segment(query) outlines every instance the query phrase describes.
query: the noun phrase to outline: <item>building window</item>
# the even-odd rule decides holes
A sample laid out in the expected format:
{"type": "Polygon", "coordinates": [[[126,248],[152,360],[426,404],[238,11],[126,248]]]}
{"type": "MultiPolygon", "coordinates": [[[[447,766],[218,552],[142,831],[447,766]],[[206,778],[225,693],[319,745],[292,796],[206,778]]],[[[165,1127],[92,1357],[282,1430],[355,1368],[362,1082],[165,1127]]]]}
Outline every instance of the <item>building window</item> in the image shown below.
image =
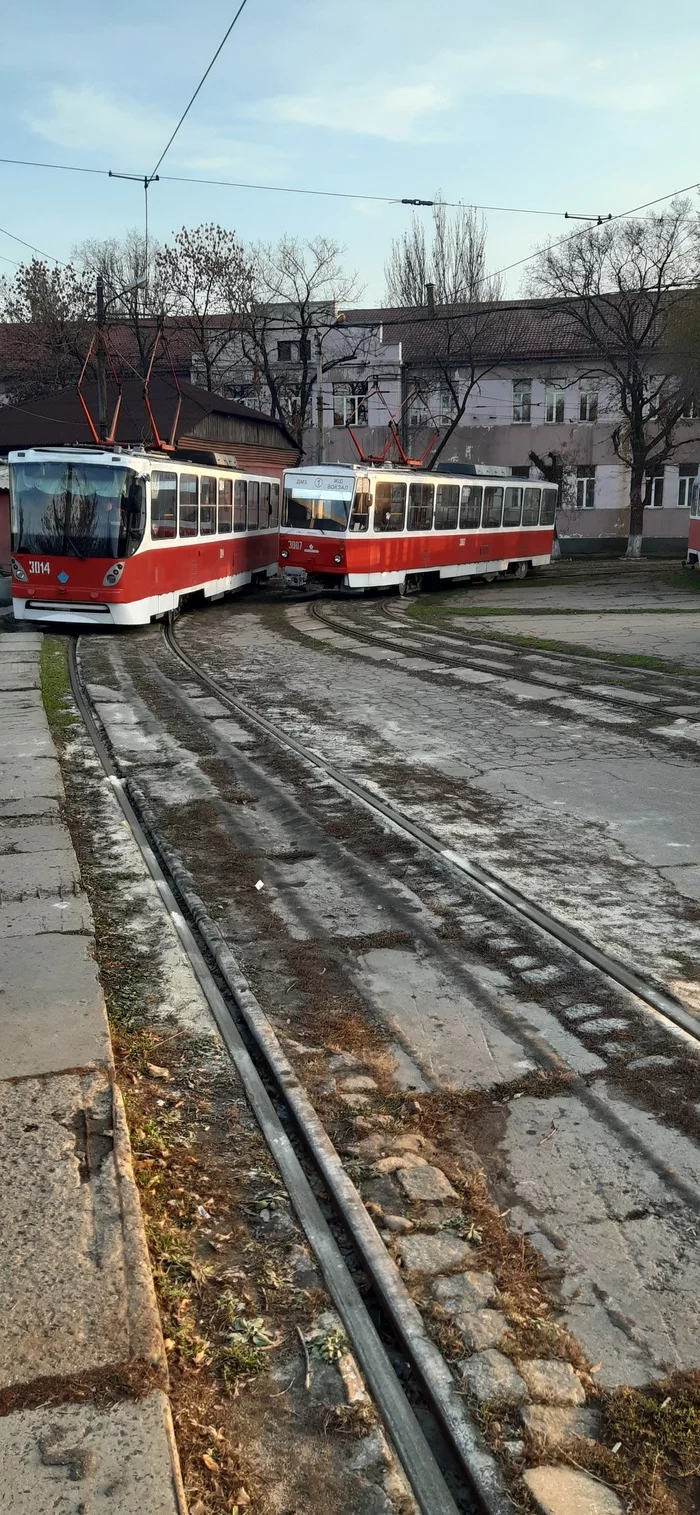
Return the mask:
{"type": "Polygon", "coordinates": [[[598,388],[597,381],[593,379],[581,379],[579,389],[579,421],[584,422],[595,422],[598,417],[598,388]]]}
{"type": "Polygon", "coordinates": [[[652,508],[660,508],[663,504],[664,468],[657,470],[648,470],[646,476],[646,505],[652,508]]]}
{"type": "Polygon", "coordinates": [[[695,420],[700,418],[700,397],[696,396],[689,396],[685,401],[681,415],[681,419],[690,420],[695,420]]]}
{"type": "Polygon", "coordinates": [[[679,468],[678,495],[678,508],[689,509],[691,502],[692,485],[700,470],[700,464],[690,463],[682,463],[679,468]]]}
{"type": "Polygon", "coordinates": [[[522,424],[529,423],[531,419],[531,380],[523,379],[513,382],[513,422],[522,424]]]}
{"type": "Polygon", "coordinates": [[[297,360],[298,348],[297,344],[291,341],[284,340],[277,343],[277,358],[278,362],[292,362],[297,360]]]}
{"type": "Polygon", "coordinates": [[[300,361],[308,361],[311,357],[311,342],[309,338],[301,338],[298,348],[300,361]]]}
{"type": "Polygon", "coordinates": [[[440,397],[440,408],[441,426],[447,426],[451,425],[454,418],[457,407],[452,394],[449,390],[442,390],[440,397]]]}
{"type": "Polygon", "coordinates": [[[595,480],[596,470],[595,466],[577,466],[576,475],[576,503],[578,508],[593,508],[595,504],[595,480]]]}
{"type": "Polygon", "coordinates": [[[548,382],[545,387],[545,422],[550,423],[560,423],[564,421],[564,391],[561,382],[548,382]]]}
{"type": "Polygon", "coordinates": [[[368,422],[368,401],[367,396],[368,380],[351,382],[338,382],[333,384],[333,398],[334,426],[366,426],[368,422]]]}

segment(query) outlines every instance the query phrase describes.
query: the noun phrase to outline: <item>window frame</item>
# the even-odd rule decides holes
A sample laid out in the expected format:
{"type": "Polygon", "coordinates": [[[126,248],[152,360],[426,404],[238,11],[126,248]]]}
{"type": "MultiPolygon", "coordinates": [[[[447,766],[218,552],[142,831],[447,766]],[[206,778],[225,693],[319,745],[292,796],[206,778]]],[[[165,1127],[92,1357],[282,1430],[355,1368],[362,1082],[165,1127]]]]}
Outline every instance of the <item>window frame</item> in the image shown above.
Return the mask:
{"type": "Polygon", "coordinates": [[[690,509],[693,485],[698,476],[700,469],[700,465],[680,464],[679,468],[677,502],[677,508],[684,509],[690,509]],[[694,472],[691,474],[681,470],[694,467],[694,472]],[[682,494],[685,496],[684,500],[680,499],[682,494]]]}
{"type": "Polygon", "coordinates": [[[409,485],[406,519],[406,531],[413,533],[426,532],[432,530],[435,498],[435,485],[424,481],[413,480],[409,485]],[[417,512],[429,513],[429,520],[424,520],[415,525],[412,517],[417,512]],[[415,491],[420,491],[425,498],[419,501],[412,499],[415,491]],[[429,505],[427,498],[429,494],[429,505]]]}
{"type": "Polygon", "coordinates": [[[195,473],[183,472],[179,474],[178,493],[178,538],[185,540],[191,540],[197,538],[199,534],[199,475],[195,473]],[[195,485],[195,495],[194,502],[188,499],[184,504],[182,499],[183,485],[186,481],[195,485]],[[183,530],[183,511],[194,512],[194,524],[183,530]]]}
{"type": "Polygon", "coordinates": [[[345,380],[333,382],[333,425],[339,427],[368,425],[368,380],[349,381],[345,380]]]}
{"type": "Polygon", "coordinates": [[[664,498],[665,471],[663,467],[660,472],[645,470],[645,493],[647,497],[645,508],[656,509],[663,508],[664,498]],[[649,493],[649,483],[652,487],[649,493]]]}
{"type": "Polygon", "coordinates": [[[505,485],[485,485],[484,490],[482,513],[482,529],[489,530],[497,530],[501,528],[502,524],[505,489],[505,485]],[[495,504],[495,497],[500,494],[500,506],[498,520],[491,522],[487,519],[487,515],[489,504],[495,504]],[[489,501],[489,496],[494,497],[489,501]]]}
{"type": "Polygon", "coordinates": [[[357,478],[349,516],[347,529],[349,533],[368,532],[372,507],[372,495],[370,478],[365,476],[357,478]],[[361,501],[365,507],[358,510],[358,505],[361,501]]]}
{"type": "Polygon", "coordinates": [[[233,511],[233,526],[234,534],[246,533],[247,527],[247,480],[238,478],[234,482],[233,511]],[[242,508],[242,516],[240,513],[242,508]]]}
{"type": "Polygon", "coordinates": [[[522,425],[531,423],[532,400],[532,379],[520,379],[512,381],[512,424],[522,425]]]}
{"type": "Polygon", "coordinates": [[[541,486],[540,518],[539,525],[547,528],[554,527],[556,520],[556,513],[558,505],[558,500],[559,492],[557,487],[553,486],[547,486],[546,484],[541,486]],[[551,520],[543,519],[546,503],[551,500],[553,501],[553,510],[551,520]]]}
{"type": "Polygon", "coordinates": [[[565,387],[563,381],[551,380],[545,382],[544,424],[550,425],[555,424],[563,424],[565,420],[565,387]]]}
{"type": "Polygon", "coordinates": [[[578,509],[590,509],[595,508],[596,476],[596,470],[595,465],[578,465],[576,472],[576,503],[578,509]]]}
{"type": "Polygon", "coordinates": [[[455,483],[443,483],[436,486],[433,521],[433,530],[438,531],[450,531],[457,530],[459,526],[461,495],[460,485],[455,483]],[[456,495],[456,500],[451,505],[440,498],[442,492],[449,492],[454,496],[456,495]],[[454,519],[446,522],[438,518],[441,512],[454,512],[454,519]]]}
{"type": "MultiPolygon", "coordinates": [[[[178,473],[174,470],[157,469],[152,471],[150,479],[150,526],[151,540],[158,542],[176,539],[178,530],[178,473]],[[154,522],[153,512],[154,500],[154,485],[158,479],[168,479],[173,481],[174,487],[174,510],[171,520],[171,529],[161,530],[161,520],[154,522]],[[158,529],[154,534],[154,523],[158,529]]],[[[156,498],[160,493],[159,487],[156,492],[156,498]]]]}
{"type": "Polygon", "coordinates": [[[217,481],[217,534],[222,535],[232,534],[233,529],[233,480],[229,478],[219,477],[217,481]]]}
{"type": "Polygon", "coordinates": [[[280,487],[279,482],[270,481],[270,525],[276,529],[279,528],[280,514],[280,487]]]}
{"type": "Polygon", "coordinates": [[[260,481],[257,479],[249,479],[247,493],[247,532],[256,531],[260,529],[260,481]],[[255,520],[250,519],[254,514],[255,520]]]}
{"type": "Polygon", "coordinates": [[[470,483],[462,485],[461,492],[459,520],[459,531],[466,531],[479,530],[481,526],[481,521],[483,505],[483,485],[470,483]],[[478,503],[478,515],[476,521],[470,522],[465,519],[467,511],[478,503]]]}
{"type": "Polygon", "coordinates": [[[523,488],[523,496],[521,524],[524,529],[538,527],[541,503],[542,486],[538,484],[526,484],[523,488]],[[531,509],[534,502],[527,502],[527,495],[537,495],[536,508],[534,512],[534,519],[525,520],[526,511],[529,503],[531,509]]]}
{"type": "Polygon", "coordinates": [[[509,484],[505,486],[502,516],[502,525],[504,529],[512,530],[519,529],[521,524],[523,501],[523,489],[522,485],[513,485],[509,484]],[[508,520],[507,515],[509,504],[509,496],[517,495],[517,519],[508,520]]]}
{"type": "Polygon", "coordinates": [[[375,487],[374,528],[375,533],[391,534],[405,531],[407,499],[407,482],[400,480],[378,480],[375,487]],[[379,491],[390,490],[389,501],[387,505],[383,505],[379,498],[379,491]],[[389,522],[384,524],[381,519],[381,512],[389,513],[389,522]],[[400,504],[400,520],[398,513],[396,495],[403,495],[400,504]]]}
{"type": "Polygon", "coordinates": [[[591,424],[597,422],[599,411],[599,386],[596,380],[590,379],[581,379],[579,383],[579,423],[591,424]]]}

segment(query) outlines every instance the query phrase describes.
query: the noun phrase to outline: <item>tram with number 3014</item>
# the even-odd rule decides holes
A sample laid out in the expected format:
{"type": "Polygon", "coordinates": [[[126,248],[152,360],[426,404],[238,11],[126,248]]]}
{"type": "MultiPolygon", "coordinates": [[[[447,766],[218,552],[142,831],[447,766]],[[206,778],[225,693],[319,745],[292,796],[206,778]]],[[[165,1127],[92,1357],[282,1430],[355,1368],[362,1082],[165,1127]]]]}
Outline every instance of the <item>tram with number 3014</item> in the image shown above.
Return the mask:
{"type": "Polygon", "coordinates": [[[476,576],[490,579],[502,573],[524,578],[529,568],[549,564],[552,552],[558,491],[555,484],[513,477],[509,472],[478,465],[445,465],[434,470],[365,462],[292,469],[285,471],[279,559],[288,585],[357,590],[395,586],[404,594],[435,586],[441,581],[461,581],[476,576]]]}
{"type": "Polygon", "coordinates": [[[12,540],[12,589],[16,619],[82,625],[137,625],[174,610],[194,594],[210,601],[251,583],[261,583],[278,573],[279,477],[246,473],[224,455],[212,454],[212,461],[193,462],[136,448],[60,447],[18,450],[9,454],[12,540]]]}

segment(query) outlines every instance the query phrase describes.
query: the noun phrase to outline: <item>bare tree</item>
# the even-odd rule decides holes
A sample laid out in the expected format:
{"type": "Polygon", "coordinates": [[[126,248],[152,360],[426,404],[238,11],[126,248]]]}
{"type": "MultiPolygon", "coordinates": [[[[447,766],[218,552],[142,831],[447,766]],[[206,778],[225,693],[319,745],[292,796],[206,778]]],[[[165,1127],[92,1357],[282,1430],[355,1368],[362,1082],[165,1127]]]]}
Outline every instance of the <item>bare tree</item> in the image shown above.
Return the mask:
{"type": "Polygon", "coordinates": [[[688,300],[688,286],[697,283],[700,272],[698,223],[687,201],[678,200],[665,212],[641,220],[621,221],[588,230],[562,244],[541,249],[529,290],[555,300],[554,315],[558,318],[563,308],[580,331],[588,372],[602,377],[613,394],[611,409],[620,418],[611,433],[615,454],[630,469],[630,520],[627,554],[636,558],[641,552],[644,511],[650,497],[652,472],[671,456],[677,445],[677,425],[688,406],[693,385],[687,374],[672,372],[668,362],[668,335],[688,300]]]}
{"type": "Polygon", "coordinates": [[[439,192],[434,201],[431,236],[426,235],[425,221],[414,214],[410,227],[400,238],[393,241],[389,260],[385,267],[387,305],[395,307],[423,306],[426,302],[426,285],[433,285],[435,301],[441,305],[463,304],[473,301],[494,301],[502,297],[502,285],[498,276],[489,276],[486,267],[486,226],[482,216],[472,207],[460,206],[449,211],[439,192]]]}
{"type": "Polygon", "coordinates": [[[339,336],[336,348],[324,348],[323,343],[332,330],[342,333],[343,306],[358,299],[360,292],[355,275],[344,273],[341,248],[332,240],[320,236],[304,242],[286,236],[277,244],[254,248],[252,292],[241,328],[240,348],[243,358],[253,371],[253,387],[261,398],[267,391],[271,414],[280,418],[300,443],[310,419],[312,398],[317,375],[318,350],[321,345],[325,373],[351,361],[364,351],[368,335],[347,332],[339,336]],[[279,357],[279,341],[290,343],[290,359],[279,357]]]}
{"type": "Polygon", "coordinates": [[[172,293],[164,277],[160,262],[161,245],[152,240],[147,243],[145,235],[139,229],[130,229],[122,239],[87,240],[74,250],[74,258],[94,291],[98,275],[104,280],[107,326],[124,328],[131,338],[134,350],[128,356],[142,375],[146,374],[158,330],[163,324],[172,299],[172,293]]]}
{"type": "Polygon", "coordinates": [[[160,298],[171,314],[177,318],[178,330],[191,338],[194,365],[201,373],[206,388],[211,391],[222,381],[222,362],[241,326],[241,313],[249,307],[252,282],[251,261],[233,231],[228,231],[212,222],[190,230],[184,226],[170,243],[160,248],[154,260],[160,298]]]}
{"type": "Polygon", "coordinates": [[[4,346],[4,360],[8,398],[17,403],[52,389],[62,388],[77,378],[89,343],[89,323],[94,314],[94,297],[89,281],[74,264],[51,267],[41,259],[36,258],[21,266],[13,278],[0,280],[0,319],[7,323],[4,346]]]}
{"type": "Polygon", "coordinates": [[[464,416],[470,399],[484,378],[509,360],[514,347],[517,316],[507,305],[484,305],[439,312],[435,320],[424,314],[415,335],[422,346],[422,326],[428,327],[430,356],[423,361],[411,363],[409,367],[409,383],[423,400],[439,434],[427,466],[434,467],[464,416]],[[435,415],[436,402],[440,413],[435,415]]]}

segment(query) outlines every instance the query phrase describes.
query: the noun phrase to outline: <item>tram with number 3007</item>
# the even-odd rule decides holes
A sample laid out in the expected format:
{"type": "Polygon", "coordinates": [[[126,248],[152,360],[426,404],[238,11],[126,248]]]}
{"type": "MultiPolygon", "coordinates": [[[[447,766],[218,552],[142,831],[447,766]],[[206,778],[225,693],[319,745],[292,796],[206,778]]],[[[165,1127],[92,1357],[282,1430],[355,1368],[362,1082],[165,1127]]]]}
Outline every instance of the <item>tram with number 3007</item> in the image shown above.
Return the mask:
{"type": "Polygon", "coordinates": [[[476,465],[461,465],[428,471],[419,468],[361,463],[286,470],[279,554],[288,585],[357,590],[395,586],[404,594],[447,580],[457,581],[479,576],[489,579],[503,573],[524,577],[529,568],[550,563],[557,502],[557,485],[515,478],[509,473],[476,465]]]}
{"type": "Polygon", "coordinates": [[[250,583],[262,582],[278,573],[279,478],[245,473],[219,454],[214,462],[195,463],[141,450],[59,447],[10,452],[13,608],[16,619],[84,625],[136,625],[177,609],[187,597],[196,594],[212,600],[250,583]]]}

